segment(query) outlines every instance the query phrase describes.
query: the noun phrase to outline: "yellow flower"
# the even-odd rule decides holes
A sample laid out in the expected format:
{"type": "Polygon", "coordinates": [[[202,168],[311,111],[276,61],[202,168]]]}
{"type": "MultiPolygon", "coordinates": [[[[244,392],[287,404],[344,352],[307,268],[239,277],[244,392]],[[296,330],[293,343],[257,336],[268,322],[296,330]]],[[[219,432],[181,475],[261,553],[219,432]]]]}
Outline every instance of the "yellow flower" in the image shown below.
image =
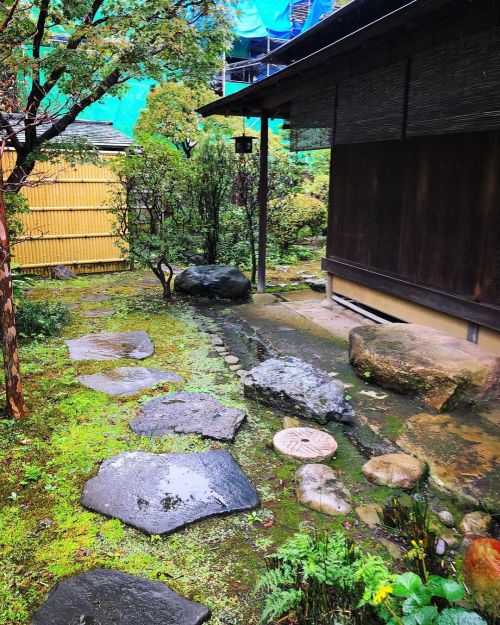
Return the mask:
{"type": "Polygon", "coordinates": [[[386,585],[379,588],[374,597],[373,601],[374,605],[378,605],[383,602],[386,598],[388,596],[393,592],[393,590],[392,586],[390,586],[386,585]]]}

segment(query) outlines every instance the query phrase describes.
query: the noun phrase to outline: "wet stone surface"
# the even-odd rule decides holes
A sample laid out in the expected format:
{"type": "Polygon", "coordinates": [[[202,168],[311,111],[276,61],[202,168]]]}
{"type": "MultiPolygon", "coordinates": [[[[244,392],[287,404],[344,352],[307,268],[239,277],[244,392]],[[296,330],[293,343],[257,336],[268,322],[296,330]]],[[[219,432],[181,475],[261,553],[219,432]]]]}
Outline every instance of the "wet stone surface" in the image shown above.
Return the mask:
{"type": "Polygon", "coordinates": [[[97,391],[100,391],[111,396],[125,396],[132,395],[142,390],[153,386],[160,383],[172,382],[182,382],[183,378],[173,372],[142,367],[121,367],[110,371],[77,377],[76,379],[85,386],[97,391]]]}
{"type": "Polygon", "coordinates": [[[259,506],[259,499],[256,491],[232,456],[225,449],[189,454],[157,454],[142,452],[125,452],[102,463],[98,475],[85,484],[81,501],[86,508],[120,520],[148,534],[168,534],[204,518],[253,509],[259,506]]]}
{"type": "Polygon", "coordinates": [[[134,331],[130,332],[123,332],[96,334],[87,335],[77,339],[66,340],[66,344],[69,348],[70,356],[73,360],[110,360],[124,358],[141,360],[151,356],[154,352],[154,347],[147,333],[143,331],[134,331]]]}
{"type": "Polygon", "coordinates": [[[330,420],[334,420],[344,423],[352,423],[354,419],[354,411],[352,407],[344,398],[344,384],[339,380],[333,380],[317,368],[295,357],[269,359],[256,366],[242,379],[245,393],[249,398],[258,399],[280,410],[315,420],[321,423],[325,423],[330,420]]]}
{"type": "Polygon", "coordinates": [[[155,398],[145,403],[141,408],[142,416],[132,422],[131,427],[134,431],[147,436],[159,436],[172,433],[198,433],[205,437],[228,441],[232,441],[238,429],[246,418],[245,412],[237,408],[224,406],[211,395],[204,393],[191,393],[183,391],[155,398]]]}
{"type": "Polygon", "coordinates": [[[145,625],[200,625],[210,619],[210,610],[203,605],[187,600],[171,590],[161,582],[154,582],[121,572],[104,569],[96,569],[64,580],[55,586],[44,605],[36,612],[32,619],[32,625],[139,625],[139,621],[145,625]]]}
{"type": "Polygon", "coordinates": [[[84,312],[84,317],[89,318],[96,318],[113,316],[116,313],[112,310],[90,310],[84,312]]]}
{"type": "Polygon", "coordinates": [[[337,449],[337,441],[329,434],[317,429],[301,427],[297,427],[282,430],[275,435],[273,439],[274,448],[279,452],[288,457],[303,461],[316,461],[320,462],[331,458],[335,453],[337,449]]]}
{"type": "Polygon", "coordinates": [[[336,476],[334,472],[330,467],[320,464],[305,464],[297,472],[295,477],[297,485],[296,493],[298,498],[301,503],[312,509],[332,516],[348,514],[351,510],[351,495],[349,491],[336,476]]]}
{"type": "Polygon", "coordinates": [[[112,299],[110,296],[102,294],[101,295],[97,294],[95,295],[90,295],[83,297],[81,301],[86,302],[93,302],[108,301],[112,299]]]}

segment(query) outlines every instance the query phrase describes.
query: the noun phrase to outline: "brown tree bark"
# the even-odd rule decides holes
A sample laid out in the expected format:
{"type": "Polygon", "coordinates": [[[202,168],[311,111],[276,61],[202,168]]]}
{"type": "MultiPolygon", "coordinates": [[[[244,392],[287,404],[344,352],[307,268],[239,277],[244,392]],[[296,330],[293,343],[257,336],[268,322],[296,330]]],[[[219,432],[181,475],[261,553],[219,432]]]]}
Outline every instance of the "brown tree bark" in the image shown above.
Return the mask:
{"type": "Polygon", "coordinates": [[[6,397],[7,402],[6,411],[8,416],[18,420],[27,414],[27,408],[24,401],[19,362],[17,333],[14,310],[12,276],[10,266],[10,250],[6,211],[2,190],[0,188],[0,326],[2,337],[2,345],[5,375],[6,397]]]}

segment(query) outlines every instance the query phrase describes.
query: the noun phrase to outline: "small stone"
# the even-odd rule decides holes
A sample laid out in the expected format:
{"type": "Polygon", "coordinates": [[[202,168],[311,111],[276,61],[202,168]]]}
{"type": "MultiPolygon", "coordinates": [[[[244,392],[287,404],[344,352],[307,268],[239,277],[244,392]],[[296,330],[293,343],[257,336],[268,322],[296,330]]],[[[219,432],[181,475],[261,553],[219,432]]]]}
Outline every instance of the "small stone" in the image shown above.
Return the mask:
{"type": "Polygon", "coordinates": [[[467,587],[471,592],[478,604],[492,616],[500,614],[500,540],[484,537],[473,540],[465,553],[462,570],[467,587]]]}
{"type": "Polygon", "coordinates": [[[453,515],[447,510],[442,510],[437,513],[438,518],[441,522],[444,525],[449,528],[453,528],[455,525],[455,521],[453,515]]]}
{"type": "Polygon", "coordinates": [[[203,605],[187,600],[174,592],[161,582],[144,579],[118,571],[103,569],[95,569],[60,581],[51,592],[46,601],[33,616],[31,621],[32,625],[109,625],[139,623],[150,625],[200,625],[210,619],[210,610],[203,605]]]}
{"type": "Polygon", "coordinates": [[[377,504],[370,504],[366,505],[361,505],[356,508],[356,512],[360,520],[364,523],[371,528],[381,524],[381,517],[383,510],[381,506],[377,504]]]}
{"type": "Polygon", "coordinates": [[[378,538],[378,540],[387,550],[392,557],[396,560],[402,560],[402,551],[399,545],[387,539],[383,538],[378,538]]]}
{"type": "Polygon", "coordinates": [[[296,473],[297,487],[296,493],[298,498],[301,503],[312,509],[332,516],[348,514],[351,510],[350,500],[352,495],[337,477],[332,469],[326,465],[318,464],[306,464],[299,469],[296,473]]]}
{"type": "Polygon", "coordinates": [[[225,357],[225,362],[229,365],[235,365],[239,363],[239,358],[233,355],[229,355],[225,357]]]}
{"type": "Polygon", "coordinates": [[[409,455],[400,453],[394,453],[374,457],[365,464],[362,469],[364,475],[367,480],[378,485],[384,485],[393,488],[411,489],[421,480],[425,470],[425,466],[423,462],[409,455]]]}
{"type": "Polygon", "coordinates": [[[261,294],[255,293],[252,297],[252,302],[254,305],[261,306],[271,305],[277,303],[277,298],[273,295],[269,293],[265,293],[261,294]]]}
{"type": "Polygon", "coordinates": [[[63,265],[59,265],[51,268],[51,278],[59,280],[68,280],[76,278],[76,274],[67,267],[63,265]]]}
{"type": "Polygon", "coordinates": [[[447,547],[447,543],[442,538],[437,541],[437,543],[435,548],[435,552],[438,556],[442,556],[445,554],[447,547]]]}
{"type": "Polygon", "coordinates": [[[291,428],[282,430],[275,435],[273,441],[274,448],[279,452],[291,458],[303,461],[319,462],[331,458],[335,453],[337,449],[337,443],[331,435],[323,431],[311,428],[300,427],[298,428],[291,428]]]}
{"type": "Polygon", "coordinates": [[[459,546],[459,542],[456,536],[451,532],[443,532],[441,536],[441,537],[447,544],[447,545],[450,549],[454,549],[458,547],[459,546]]]}
{"type": "Polygon", "coordinates": [[[247,370],[243,369],[239,369],[236,373],[241,379],[243,377],[249,373],[247,370]]]}
{"type": "Polygon", "coordinates": [[[461,531],[467,536],[490,537],[493,526],[493,519],[489,514],[480,511],[476,511],[464,515],[460,525],[461,531]]]}
{"type": "Polygon", "coordinates": [[[241,369],[242,369],[242,365],[238,364],[234,364],[236,365],[230,365],[229,368],[231,371],[236,372],[241,369]]]}
{"type": "Polygon", "coordinates": [[[300,422],[299,420],[292,417],[287,416],[282,419],[284,429],[296,428],[300,427],[300,422]]]}
{"type": "Polygon", "coordinates": [[[227,353],[227,349],[225,346],[221,345],[222,346],[216,345],[215,344],[214,349],[219,353],[227,353]]]}
{"type": "Polygon", "coordinates": [[[210,338],[213,345],[217,347],[218,346],[224,346],[224,342],[220,337],[216,335],[212,335],[210,338]]]}

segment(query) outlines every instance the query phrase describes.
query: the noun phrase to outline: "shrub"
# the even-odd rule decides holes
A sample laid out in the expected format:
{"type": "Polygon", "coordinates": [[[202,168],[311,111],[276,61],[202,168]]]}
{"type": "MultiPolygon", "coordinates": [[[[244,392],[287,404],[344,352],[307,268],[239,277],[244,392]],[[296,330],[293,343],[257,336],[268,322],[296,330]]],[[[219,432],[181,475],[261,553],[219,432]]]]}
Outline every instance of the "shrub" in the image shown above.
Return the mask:
{"type": "Polygon", "coordinates": [[[69,310],[65,305],[58,303],[52,303],[44,301],[38,302],[23,300],[18,305],[16,311],[16,322],[19,335],[25,338],[35,338],[41,336],[52,336],[57,334],[67,322],[69,318],[69,310]]]}
{"type": "Polygon", "coordinates": [[[282,248],[287,249],[293,244],[297,242],[301,234],[313,237],[320,235],[326,225],[327,213],[325,204],[317,198],[304,194],[298,194],[284,201],[270,201],[269,206],[269,227],[270,233],[275,240],[282,248]]]}
{"type": "Polygon", "coordinates": [[[340,531],[330,535],[326,533],[316,536],[298,534],[282,545],[270,558],[270,568],[260,579],[257,589],[266,592],[262,621],[286,623],[301,625],[375,625],[383,623],[377,615],[377,609],[370,604],[381,585],[393,578],[381,558],[366,554],[340,531]]]}

